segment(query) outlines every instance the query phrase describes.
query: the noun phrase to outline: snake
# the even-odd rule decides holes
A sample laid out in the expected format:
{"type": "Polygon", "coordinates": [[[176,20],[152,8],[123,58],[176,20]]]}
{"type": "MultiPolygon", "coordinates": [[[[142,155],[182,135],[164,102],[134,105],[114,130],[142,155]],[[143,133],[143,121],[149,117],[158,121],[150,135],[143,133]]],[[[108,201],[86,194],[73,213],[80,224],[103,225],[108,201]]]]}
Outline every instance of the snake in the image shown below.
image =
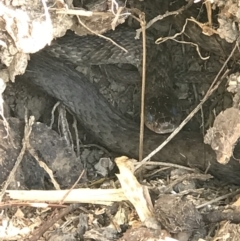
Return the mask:
{"type": "MultiPolygon", "coordinates": [[[[130,42],[134,42],[133,46],[126,52],[107,41],[102,45],[103,41],[99,41],[96,36],[92,37],[93,44],[103,51],[104,56],[100,54],[96,54],[94,48],[89,46],[89,37],[86,37],[86,46],[83,38],[69,36],[61,38],[42,51],[32,55],[26,71],[24,75],[18,76],[17,81],[24,81],[39,87],[47,93],[59,100],[74,113],[79,121],[91,135],[95,137],[96,142],[106,147],[114,153],[123,154],[132,157],[138,158],[139,125],[132,120],[128,119],[111,106],[95,86],[87,79],[85,75],[77,71],[72,64],[89,63],[91,59],[94,55],[94,61],[90,64],[102,64],[104,59],[104,64],[117,63],[121,62],[134,64],[137,68],[141,68],[141,42],[132,38],[130,42]],[[119,53],[122,55],[119,59],[119,53]]],[[[210,164],[209,172],[214,174],[217,177],[222,178],[231,183],[240,183],[240,178],[239,174],[240,170],[239,164],[233,160],[227,165],[223,166],[216,161],[214,153],[209,146],[202,145],[202,137],[197,133],[182,132],[175,137],[166,147],[154,156],[153,160],[163,160],[182,165],[192,165],[201,169],[206,169],[205,157],[210,164]]],[[[159,135],[151,131],[145,130],[144,137],[144,147],[143,154],[146,155],[154,149],[168,137],[165,135],[159,135]]],[[[121,29],[121,34],[116,36],[115,41],[125,47],[129,44],[129,40],[126,36],[121,29]]],[[[166,90],[172,91],[169,86],[163,87],[164,91],[160,91],[160,95],[166,90]]],[[[166,70],[159,74],[168,77],[166,70]]],[[[158,72],[164,69],[164,65],[160,68],[154,69],[158,72]]],[[[168,85],[168,80],[161,83],[168,85]]],[[[173,101],[173,109],[177,102],[173,101]]]]}
{"type": "MultiPolygon", "coordinates": [[[[53,42],[51,46],[46,49],[50,55],[61,59],[75,65],[108,65],[110,66],[114,64],[132,64],[138,69],[140,74],[142,69],[142,43],[141,39],[135,39],[136,31],[133,29],[124,27],[120,27],[115,31],[111,31],[104,36],[119,44],[117,46],[108,40],[94,35],[89,35],[81,37],[78,36],[69,31],[64,37],[53,42]]],[[[169,78],[168,73],[170,67],[168,66],[169,58],[161,46],[155,47],[153,37],[148,35],[147,40],[146,91],[145,118],[145,125],[151,130],[157,133],[162,134],[169,133],[176,129],[180,122],[181,118],[181,113],[176,96],[173,91],[171,79],[169,78]]],[[[115,74],[114,78],[118,76],[122,79],[124,78],[131,78],[128,72],[120,74],[115,74]]],[[[116,68],[109,72],[115,73],[116,68]]]]}

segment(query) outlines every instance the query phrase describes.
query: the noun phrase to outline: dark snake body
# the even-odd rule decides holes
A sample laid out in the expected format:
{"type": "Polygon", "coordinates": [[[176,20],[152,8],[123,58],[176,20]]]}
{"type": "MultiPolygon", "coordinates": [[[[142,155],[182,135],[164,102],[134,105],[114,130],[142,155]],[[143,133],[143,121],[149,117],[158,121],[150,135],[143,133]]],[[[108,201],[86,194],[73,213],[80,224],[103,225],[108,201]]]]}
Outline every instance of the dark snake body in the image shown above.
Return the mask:
{"type": "MultiPolygon", "coordinates": [[[[88,81],[84,75],[78,72],[68,64],[68,62],[62,59],[66,54],[76,59],[76,55],[77,47],[68,43],[73,48],[68,52],[62,53],[57,51],[57,45],[53,48],[54,56],[56,53],[62,58],[56,58],[48,55],[51,47],[48,50],[32,55],[26,73],[18,78],[35,84],[52,96],[62,101],[69,109],[75,113],[77,118],[84,126],[96,139],[100,143],[114,152],[127,155],[131,157],[138,157],[139,126],[136,123],[125,118],[113,108],[92,84],[88,81]]],[[[216,162],[213,151],[207,146],[203,147],[202,138],[198,134],[186,133],[183,132],[175,137],[171,144],[166,146],[161,152],[154,156],[154,160],[163,160],[184,165],[193,165],[201,169],[205,169],[205,157],[211,164],[209,171],[220,178],[224,176],[225,180],[234,183],[240,183],[240,178],[239,174],[240,170],[239,164],[232,160],[229,165],[223,166],[216,162]]],[[[146,155],[167,138],[163,135],[158,135],[146,130],[145,134],[144,151],[146,155]]],[[[125,56],[128,61],[137,60],[131,54],[130,57],[125,56]]],[[[109,49],[109,60],[115,53],[109,49]]],[[[98,65],[101,56],[95,61],[98,65]]],[[[89,61],[86,57],[83,56],[84,61],[89,61]]]]}
{"type": "MultiPolygon", "coordinates": [[[[53,56],[69,62],[74,65],[104,65],[106,66],[110,64],[131,64],[138,68],[140,74],[142,70],[142,39],[135,39],[136,31],[129,28],[120,27],[114,31],[111,31],[105,35],[127,50],[127,53],[114,44],[110,41],[94,35],[80,37],[69,31],[64,37],[54,41],[52,45],[45,50],[53,56]]],[[[145,123],[147,127],[157,133],[163,134],[171,132],[177,127],[180,122],[181,116],[181,112],[179,108],[177,99],[172,90],[172,83],[168,73],[170,69],[170,64],[168,53],[162,46],[155,45],[153,37],[147,35],[147,54],[146,77],[146,93],[145,116],[145,123]]],[[[123,79],[124,74],[114,73],[116,68],[111,70],[111,72],[123,79]]],[[[129,70],[124,78],[132,78],[128,74],[129,70]]]]}

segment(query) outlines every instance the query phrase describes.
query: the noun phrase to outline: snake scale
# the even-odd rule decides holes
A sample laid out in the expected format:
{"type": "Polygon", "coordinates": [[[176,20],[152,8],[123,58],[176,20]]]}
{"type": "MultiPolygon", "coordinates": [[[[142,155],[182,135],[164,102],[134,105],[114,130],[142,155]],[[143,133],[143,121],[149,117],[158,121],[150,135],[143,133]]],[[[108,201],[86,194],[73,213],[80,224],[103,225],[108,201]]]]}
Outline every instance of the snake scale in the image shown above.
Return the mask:
{"type": "MultiPolygon", "coordinates": [[[[92,50],[89,49],[80,57],[75,43],[68,42],[68,48],[61,48],[62,45],[67,44],[60,41],[54,45],[49,47],[44,51],[35,54],[31,56],[26,73],[18,79],[27,81],[38,86],[50,95],[62,101],[69,109],[75,113],[77,118],[83,125],[96,139],[100,143],[116,153],[125,154],[131,157],[138,157],[139,126],[134,122],[127,119],[111,106],[103,96],[99,92],[97,88],[88,81],[84,75],[76,71],[68,60],[72,58],[76,65],[82,61],[89,61],[87,53],[92,50]]],[[[168,161],[179,164],[193,166],[204,170],[207,165],[206,160],[211,164],[209,171],[219,178],[224,177],[226,181],[233,183],[239,183],[240,179],[240,167],[238,163],[233,160],[228,165],[224,166],[216,162],[214,154],[210,147],[202,145],[202,138],[199,134],[181,132],[161,152],[155,155],[153,159],[156,160],[168,161]]],[[[145,130],[144,153],[146,155],[166,139],[166,135],[158,135],[147,130],[145,130]]],[[[126,54],[117,48],[123,55],[124,62],[133,63],[139,68],[139,59],[136,59],[135,55],[131,55],[132,50],[138,52],[140,48],[133,49],[126,54]]],[[[111,44],[112,48],[107,48],[108,58],[103,57],[112,63],[113,56],[119,54],[114,51],[115,47],[111,44]]],[[[95,64],[102,63],[103,56],[96,55],[95,64]]],[[[85,43],[79,39],[81,46],[85,43]]],[[[125,37],[122,41],[128,41],[125,37]]],[[[115,61],[119,64],[119,58],[115,61]]],[[[102,45],[98,47],[103,49],[102,45]]],[[[95,54],[94,50],[91,54],[95,54]]]]}

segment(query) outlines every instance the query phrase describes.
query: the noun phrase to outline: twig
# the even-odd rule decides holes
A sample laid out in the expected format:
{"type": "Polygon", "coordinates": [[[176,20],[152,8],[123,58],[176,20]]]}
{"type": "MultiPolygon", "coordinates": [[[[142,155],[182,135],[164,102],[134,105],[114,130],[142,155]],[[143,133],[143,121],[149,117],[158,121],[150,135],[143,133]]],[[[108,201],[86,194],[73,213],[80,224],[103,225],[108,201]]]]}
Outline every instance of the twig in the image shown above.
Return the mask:
{"type": "Polygon", "coordinates": [[[229,197],[234,196],[240,193],[240,189],[238,189],[235,191],[227,194],[214,199],[207,202],[199,205],[195,207],[198,209],[202,208],[208,205],[210,205],[221,200],[225,199],[229,197]]]}
{"type": "MultiPolygon", "coordinates": [[[[88,203],[95,204],[112,205],[113,202],[118,202],[125,201],[126,198],[121,189],[97,189],[82,188],[78,189],[75,189],[71,191],[64,201],[66,203],[88,203]]],[[[10,199],[16,199],[21,201],[32,202],[44,202],[44,203],[48,202],[55,203],[62,199],[65,194],[67,190],[49,190],[45,191],[39,190],[7,190],[8,195],[10,199]]]]}
{"type": "Polygon", "coordinates": [[[219,34],[219,32],[206,24],[199,22],[195,19],[192,17],[191,18],[187,20],[191,21],[195,23],[202,29],[202,33],[205,35],[210,36],[214,34],[220,35],[219,34]]]}
{"type": "Polygon", "coordinates": [[[146,157],[145,157],[139,165],[139,166],[136,167],[136,170],[141,167],[142,164],[146,162],[158,152],[168,143],[169,143],[172,138],[178,133],[199,110],[204,103],[206,102],[213,92],[217,89],[219,85],[225,77],[228,74],[229,70],[226,71],[218,83],[214,86],[214,85],[223,71],[230,59],[233,55],[238,46],[238,44],[239,38],[238,38],[234,47],[226,61],[224,63],[222,67],[215,78],[208,91],[202,100],[199,104],[184,120],[174,132],[160,145],[146,157]]]}
{"type": "Polygon", "coordinates": [[[115,15],[118,13],[115,13],[115,8],[117,12],[119,8],[119,4],[115,1],[117,0],[111,0],[111,12],[115,15]]]}
{"type": "MultiPolygon", "coordinates": [[[[9,124],[6,118],[5,119],[4,110],[4,102],[3,95],[2,95],[5,90],[6,86],[6,84],[3,79],[4,78],[0,78],[0,118],[1,116],[3,120],[3,124],[5,128],[7,134],[4,138],[10,137],[11,138],[9,135],[9,124]]],[[[12,139],[11,142],[13,143],[12,139]]]]}
{"type": "Polygon", "coordinates": [[[175,37],[182,35],[185,31],[185,29],[187,25],[188,21],[191,21],[191,19],[186,19],[185,23],[181,31],[181,32],[174,34],[176,35],[166,37],[162,37],[158,38],[155,42],[156,44],[160,44],[167,41],[168,40],[172,40],[176,42],[185,44],[194,45],[196,48],[196,50],[198,54],[201,59],[205,60],[209,59],[209,55],[208,57],[203,57],[200,52],[199,47],[198,45],[192,42],[188,42],[175,39],[177,38],[175,37]]]}
{"type": "Polygon", "coordinates": [[[144,174],[143,178],[146,179],[154,179],[151,177],[153,177],[157,174],[164,171],[165,173],[165,171],[170,169],[172,167],[162,167],[164,168],[157,169],[152,172],[148,174],[144,174]]]}
{"type": "Polygon", "coordinates": [[[34,123],[34,116],[30,116],[29,120],[27,120],[27,110],[25,116],[26,124],[25,122],[24,136],[22,140],[22,148],[17,158],[16,162],[7,179],[5,184],[4,185],[0,194],[0,201],[2,201],[2,199],[9,185],[13,180],[13,179],[18,167],[20,164],[22,160],[24,155],[27,148],[27,143],[29,142],[29,138],[32,130],[32,127],[34,123]]]}
{"type": "MultiPolygon", "coordinates": [[[[196,169],[183,166],[171,163],[161,162],[154,162],[150,161],[143,164],[144,165],[160,166],[172,167],[176,168],[183,169],[190,171],[193,171],[193,173],[196,169]]],[[[136,166],[140,164],[138,163],[135,164],[136,166]]]]}
{"type": "Polygon", "coordinates": [[[118,22],[121,22],[120,17],[126,15],[124,16],[128,16],[132,14],[130,13],[122,13],[122,11],[126,8],[124,7],[119,7],[117,10],[116,15],[113,11],[113,13],[115,16],[111,23],[112,28],[114,31],[116,27],[118,22]]]}
{"type": "MultiPolygon", "coordinates": [[[[117,10],[116,14],[113,10],[107,12],[91,11],[80,9],[76,9],[60,8],[62,9],[56,8],[50,8],[49,11],[56,11],[56,13],[63,14],[73,15],[78,16],[88,17],[97,16],[111,17],[113,16],[117,17],[122,16],[127,16],[131,14],[127,12],[123,13],[121,13],[122,11],[125,7],[119,7],[115,10],[117,10]]],[[[115,21],[114,19],[113,21],[115,21]]]]}
{"type": "Polygon", "coordinates": [[[191,180],[196,179],[200,180],[205,181],[213,177],[209,174],[199,174],[193,173],[191,174],[186,174],[180,177],[172,182],[168,185],[166,187],[164,191],[164,193],[167,193],[172,190],[174,186],[175,186],[179,183],[183,182],[185,180],[191,180]]]}
{"type": "Polygon", "coordinates": [[[185,44],[192,45],[196,47],[196,50],[199,56],[202,60],[206,60],[209,59],[210,56],[204,57],[201,55],[200,50],[198,45],[192,42],[182,41],[175,39],[170,39],[172,40],[179,43],[185,44]]]}
{"type": "Polygon", "coordinates": [[[238,47],[238,43],[240,38],[238,37],[237,41],[236,41],[235,45],[227,59],[224,63],[222,67],[218,73],[216,77],[209,88],[205,96],[206,96],[211,94],[212,90],[211,90],[217,81],[218,78],[223,70],[227,65],[229,61],[238,47]]]}
{"type": "Polygon", "coordinates": [[[77,16],[77,18],[80,24],[87,29],[87,30],[96,35],[99,37],[103,38],[111,42],[115,45],[121,49],[125,52],[127,53],[128,51],[123,47],[118,44],[113,40],[112,39],[107,37],[92,30],[84,24],[81,20],[79,16],[77,16]]]}
{"type": "Polygon", "coordinates": [[[68,121],[66,115],[66,109],[64,105],[60,105],[58,109],[59,115],[59,124],[61,131],[61,133],[65,140],[68,146],[72,148],[72,151],[74,151],[73,138],[72,140],[71,130],[70,132],[68,121]]]}
{"type": "Polygon", "coordinates": [[[145,92],[146,74],[146,33],[146,24],[145,17],[144,13],[141,13],[139,17],[142,30],[142,46],[143,50],[142,63],[142,82],[141,101],[141,109],[140,126],[140,130],[139,149],[139,160],[141,163],[143,156],[143,148],[144,130],[144,112],[145,106],[144,108],[145,100],[145,92]]]}
{"type": "Polygon", "coordinates": [[[64,202],[64,201],[69,194],[74,188],[78,183],[79,181],[82,177],[85,172],[85,170],[83,170],[76,181],[69,190],[67,190],[66,194],[65,194],[59,204],[63,204],[64,202]]]}
{"type": "MultiPolygon", "coordinates": [[[[186,5],[175,11],[169,12],[164,13],[166,14],[156,16],[156,17],[152,19],[147,23],[146,28],[147,29],[153,25],[154,23],[167,17],[173,15],[177,15],[181,13],[185,10],[189,8],[193,3],[193,0],[190,0],[186,5]]],[[[140,34],[142,30],[143,29],[140,29],[136,30],[137,34],[136,32],[136,37],[134,38],[138,39],[140,38],[140,34]]]]}
{"type": "Polygon", "coordinates": [[[54,176],[54,173],[53,172],[47,165],[44,161],[41,161],[41,160],[36,152],[29,142],[27,144],[27,149],[29,153],[33,156],[38,163],[39,166],[43,168],[45,172],[49,175],[51,181],[56,190],[61,190],[60,186],[56,180],[54,176]]]}
{"type": "Polygon", "coordinates": [[[49,129],[52,129],[54,122],[54,114],[56,109],[61,103],[59,100],[54,106],[51,112],[51,122],[49,127],[51,128],[49,129]]]}
{"type": "Polygon", "coordinates": [[[55,223],[63,217],[69,213],[77,209],[82,205],[80,204],[71,204],[70,206],[62,210],[57,214],[50,219],[49,219],[43,223],[43,225],[36,230],[34,232],[31,238],[28,239],[28,241],[34,241],[39,240],[42,235],[55,223]]]}
{"type": "MultiPolygon", "coordinates": [[[[47,5],[45,0],[41,0],[42,2],[42,4],[44,8],[44,10],[46,21],[44,21],[48,24],[46,25],[49,29],[49,36],[52,36],[53,28],[52,21],[48,10],[47,5]]],[[[48,46],[49,44],[50,46],[52,39],[53,38],[49,38],[48,46]]]]}
{"type": "Polygon", "coordinates": [[[0,40],[0,46],[5,47],[3,48],[7,48],[7,46],[6,42],[5,42],[2,40],[0,40]]]}
{"type": "Polygon", "coordinates": [[[200,109],[201,111],[201,116],[202,122],[200,127],[202,127],[202,135],[204,136],[205,131],[205,127],[204,116],[204,112],[202,107],[202,105],[200,109]]]}
{"type": "Polygon", "coordinates": [[[119,5],[117,1],[115,0],[111,0],[111,10],[110,12],[115,16],[111,23],[112,29],[113,30],[115,30],[116,27],[118,22],[122,23],[126,20],[125,19],[122,21],[121,22],[120,17],[124,16],[128,16],[132,14],[128,12],[124,13],[121,12],[125,9],[126,9],[126,3],[125,1],[125,6],[123,7],[119,7],[119,5]]]}
{"type": "Polygon", "coordinates": [[[18,207],[26,207],[43,208],[53,207],[56,208],[64,208],[68,206],[66,205],[62,205],[51,203],[43,203],[31,202],[25,203],[27,202],[12,201],[8,201],[10,202],[1,202],[0,204],[0,208],[3,209],[4,209],[17,206],[18,207]]]}
{"type": "Polygon", "coordinates": [[[211,28],[212,26],[212,12],[211,3],[212,2],[208,1],[203,2],[205,3],[205,6],[207,11],[208,23],[211,28]]]}
{"type": "Polygon", "coordinates": [[[60,9],[55,8],[51,8],[51,9],[48,10],[51,11],[56,11],[56,13],[62,14],[66,14],[78,16],[90,17],[95,16],[112,16],[114,15],[110,12],[96,12],[79,9],[68,9],[64,8],[60,9]]]}
{"type": "Polygon", "coordinates": [[[73,122],[72,126],[74,130],[75,134],[76,142],[76,153],[78,159],[80,156],[80,148],[79,144],[81,141],[79,138],[77,123],[77,121],[75,115],[71,115],[73,116],[73,122]]]}

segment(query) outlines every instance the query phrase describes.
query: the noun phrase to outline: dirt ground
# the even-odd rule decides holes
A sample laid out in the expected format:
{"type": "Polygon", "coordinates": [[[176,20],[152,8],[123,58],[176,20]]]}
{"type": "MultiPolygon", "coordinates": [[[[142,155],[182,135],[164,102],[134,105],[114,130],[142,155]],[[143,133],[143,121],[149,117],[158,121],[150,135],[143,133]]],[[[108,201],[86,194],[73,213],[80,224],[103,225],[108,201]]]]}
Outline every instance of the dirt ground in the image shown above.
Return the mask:
{"type": "MultiPolygon", "coordinates": [[[[0,125],[0,177],[1,189],[0,240],[157,240],[172,240],[187,241],[202,240],[227,241],[240,239],[239,216],[239,187],[228,182],[224,175],[220,180],[196,168],[181,166],[166,161],[157,163],[150,161],[143,172],[133,174],[135,160],[124,157],[115,160],[116,154],[96,141],[76,119],[73,113],[60,102],[30,83],[17,81],[17,75],[24,74],[28,62],[33,54],[50,44],[53,39],[63,36],[67,30],[71,29],[79,35],[94,34],[102,34],[123,24],[140,29],[138,21],[132,15],[139,17],[139,12],[145,12],[146,23],[152,23],[156,16],[161,16],[149,29],[156,36],[166,38],[166,46],[170,51],[174,73],[172,77],[184,120],[198,106],[200,110],[191,116],[187,124],[183,127],[184,131],[201,133],[205,144],[209,144],[216,154],[216,162],[231,166],[231,157],[238,164],[237,156],[240,118],[239,105],[239,54],[238,39],[239,11],[238,2],[229,0],[197,3],[181,1],[147,1],[129,0],[126,4],[112,0],[104,1],[80,1],[76,0],[56,1],[5,1],[0,2],[0,56],[1,60],[0,75],[1,86],[0,125]],[[196,27],[184,29],[184,22],[182,16],[177,21],[170,18],[173,11],[180,16],[195,14],[189,24],[196,27]],[[196,81],[190,81],[186,76],[183,82],[179,76],[186,71],[189,76],[209,72],[209,78],[198,77],[196,81]],[[227,71],[227,75],[211,84],[220,71],[227,71]],[[182,31],[182,36],[171,37],[182,31]],[[207,95],[208,100],[201,106],[207,95]]],[[[103,66],[78,66],[77,71],[83,73],[92,84],[97,86],[109,103],[126,117],[139,123],[141,91],[141,82],[133,80],[127,83],[114,79],[103,66]]],[[[119,69],[134,69],[129,65],[117,65],[119,69]]]]}

